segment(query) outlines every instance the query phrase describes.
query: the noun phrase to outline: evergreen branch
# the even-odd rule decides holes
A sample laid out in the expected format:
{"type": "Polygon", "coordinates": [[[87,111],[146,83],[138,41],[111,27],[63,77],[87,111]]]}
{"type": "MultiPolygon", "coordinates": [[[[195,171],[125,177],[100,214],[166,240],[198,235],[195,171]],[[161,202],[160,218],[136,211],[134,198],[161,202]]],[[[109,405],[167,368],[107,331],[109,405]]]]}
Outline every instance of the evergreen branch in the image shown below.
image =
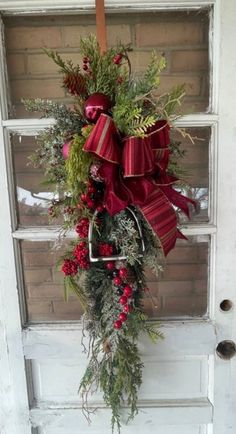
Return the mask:
{"type": "Polygon", "coordinates": [[[87,298],[85,295],[83,290],[82,290],[71,276],[65,276],[64,281],[64,285],[65,291],[64,293],[65,297],[65,301],[68,301],[68,296],[70,292],[76,294],[81,304],[81,305],[85,312],[88,310],[88,305],[87,298]]]}
{"type": "Polygon", "coordinates": [[[83,147],[85,142],[85,138],[80,135],[74,135],[74,137],[70,144],[69,156],[65,164],[65,168],[67,176],[67,185],[68,191],[70,191],[76,203],[78,203],[79,198],[82,192],[84,191],[86,183],[89,177],[89,170],[92,160],[91,154],[87,153],[83,151],[83,147]]]}
{"type": "Polygon", "coordinates": [[[71,60],[67,61],[64,61],[57,51],[52,50],[47,48],[43,48],[44,53],[50,58],[52,59],[54,63],[58,65],[60,69],[60,72],[65,73],[78,73],[80,72],[80,68],[79,65],[74,66],[71,60]]]}

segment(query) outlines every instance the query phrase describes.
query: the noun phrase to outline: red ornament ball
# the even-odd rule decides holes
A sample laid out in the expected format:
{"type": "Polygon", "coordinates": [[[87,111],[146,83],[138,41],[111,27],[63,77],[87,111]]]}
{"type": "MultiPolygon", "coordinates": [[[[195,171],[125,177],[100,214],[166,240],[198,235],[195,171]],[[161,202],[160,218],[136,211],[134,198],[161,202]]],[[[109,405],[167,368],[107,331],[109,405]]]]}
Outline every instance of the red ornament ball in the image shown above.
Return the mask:
{"type": "Polygon", "coordinates": [[[128,269],[126,268],[120,268],[119,271],[119,276],[124,279],[126,279],[128,275],[128,269]]]}
{"type": "Polygon", "coordinates": [[[121,285],[122,281],[120,277],[118,277],[118,276],[114,278],[113,281],[114,285],[118,286],[121,285]]]}
{"type": "Polygon", "coordinates": [[[119,315],[119,319],[121,322],[125,322],[127,319],[127,314],[125,312],[121,312],[119,315]]]}
{"type": "Polygon", "coordinates": [[[114,326],[115,329],[120,329],[122,326],[122,322],[120,320],[116,320],[118,321],[115,321],[114,326]]]}
{"type": "Polygon", "coordinates": [[[128,285],[126,286],[125,287],[123,291],[124,295],[129,298],[130,297],[132,296],[133,292],[132,288],[128,285]]]}
{"type": "Polygon", "coordinates": [[[124,304],[123,310],[124,312],[129,313],[132,311],[132,306],[127,304],[125,306],[124,304]]]}
{"type": "Polygon", "coordinates": [[[111,102],[108,96],[104,94],[100,93],[93,93],[95,94],[90,95],[88,99],[85,101],[84,108],[84,113],[86,118],[89,122],[93,122],[95,123],[98,119],[101,113],[107,113],[107,112],[111,107],[111,102]]]}
{"type": "Polygon", "coordinates": [[[71,143],[70,142],[66,142],[63,144],[62,153],[63,157],[65,160],[68,159],[69,155],[69,152],[71,143]]]}
{"type": "Polygon", "coordinates": [[[123,295],[122,295],[119,300],[119,303],[122,305],[126,305],[128,301],[127,297],[123,295]]]}

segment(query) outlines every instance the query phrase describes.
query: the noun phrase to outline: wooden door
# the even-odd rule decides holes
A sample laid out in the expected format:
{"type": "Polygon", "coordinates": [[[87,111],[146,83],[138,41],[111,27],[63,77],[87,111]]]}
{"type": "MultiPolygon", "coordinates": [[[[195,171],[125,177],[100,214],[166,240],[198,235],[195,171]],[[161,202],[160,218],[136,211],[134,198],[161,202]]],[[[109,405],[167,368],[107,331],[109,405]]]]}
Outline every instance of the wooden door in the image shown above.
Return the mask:
{"type": "MultiPolygon", "coordinates": [[[[163,77],[165,84],[184,79],[188,87],[188,114],[178,120],[178,124],[196,132],[205,141],[188,148],[189,163],[194,173],[192,193],[201,197],[202,208],[191,224],[183,223],[185,233],[189,238],[188,242],[179,245],[167,264],[167,274],[160,283],[150,281],[150,287],[159,300],[159,310],[155,310],[147,298],[146,308],[151,318],[161,317],[161,326],[166,339],[155,346],[141,338],[140,345],[144,363],[143,385],[140,391],[140,411],[135,420],[122,428],[122,433],[146,433],[154,429],[159,434],[226,434],[234,432],[236,425],[234,410],[235,398],[234,383],[236,379],[235,354],[235,284],[234,259],[236,242],[234,189],[236,182],[234,163],[236,157],[234,123],[236,101],[233,81],[236,71],[236,63],[234,51],[236,7],[234,0],[222,0],[130,2],[109,0],[106,5],[112,13],[119,5],[121,15],[111,14],[109,27],[111,40],[117,28],[124,38],[131,38],[137,49],[132,60],[141,67],[151,46],[153,28],[158,41],[156,47],[165,47],[172,66],[163,77]],[[209,59],[209,85],[205,77],[203,50],[209,59]],[[195,63],[196,73],[191,72],[195,63]]],[[[36,177],[26,169],[26,157],[34,145],[37,132],[54,121],[25,117],[19,97],[37,97],[45,63],[39,46],[48,31],[55,47],[59,46],[63,34],[64,41],[63,52],[67,53],[67,47],[71,46],[71,54],[75,54],[71,33],[77,31],[77,15],[93,7],[93,2],[87,1],[80,7],[76,1],[65,2],[61,1],[0,1],[0,9],[3,13],[11,94],[15,104],[15,113],[9,117],[4,37],[1,46],[1,79],[0,176],[1,187],[0,228],[0,287],[1,409],[0,430],[2,434],[43,434],[110,433],[110,411],[104,407],[101,395],[96,393],[91,399],[91,405],[98,409],[89,427],[81,411],[81,400],[77,393],[80,378],[87,362],[81,346],[81,328],[79,307],[73,298],[66,306],[58,294],[61,290],[59,278],[53,267],[56,254],[52,255],[49,249],[58,236],[57,227],[48,226],[42,199],[50,193],[39,189],[40,174],[36,177]],[[74,10],[67,24],[65,15],[74,10]],[[56,11],[46,19],[45,14],[56,11]],[[19,17],[23,11],[27,16],[19,17]]],[[[59,86],[53,70],[47,70],[43,77],[46,95],[61,99],[63,95],[53,95],[54,88],[59,86]]],[[[92,17],[88,16],[87,24],[93,30],[92,17]]]]}

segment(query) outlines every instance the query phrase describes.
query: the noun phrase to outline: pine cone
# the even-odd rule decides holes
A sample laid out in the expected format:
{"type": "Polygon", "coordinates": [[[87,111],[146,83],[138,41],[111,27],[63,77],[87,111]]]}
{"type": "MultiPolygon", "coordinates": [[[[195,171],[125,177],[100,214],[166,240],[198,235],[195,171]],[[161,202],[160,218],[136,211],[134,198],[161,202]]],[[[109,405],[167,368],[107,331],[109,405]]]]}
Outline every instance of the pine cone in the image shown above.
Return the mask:
{"type": "Polygon", "coordinates": [[[106,353],[111,353],[111,346],[109,340],[106,338],[103,342],[103,351],[106,353]]]}
{"type": "Polygon", "coordinates": [[[63,80],[63,85],[72,95],[81,96],[86,96],[87,92],[86,87],[86,82],[82,74],[78,73],[74,73],[70,72],[71,73],[67,73],[63,80]]]}

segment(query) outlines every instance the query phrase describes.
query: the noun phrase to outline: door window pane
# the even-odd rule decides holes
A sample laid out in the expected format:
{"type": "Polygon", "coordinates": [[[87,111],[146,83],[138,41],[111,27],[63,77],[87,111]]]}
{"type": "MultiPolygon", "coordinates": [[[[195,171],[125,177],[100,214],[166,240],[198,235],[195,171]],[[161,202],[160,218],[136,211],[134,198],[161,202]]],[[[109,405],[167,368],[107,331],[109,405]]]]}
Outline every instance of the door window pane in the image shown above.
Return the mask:
{"type": "Polygon", "coordinates": [[[180,190],[186,195],[197,201],[197,205],[196,210],[192,209],[192,213],[190,221],[182,212],[180,215],[180,219],[181,223],[188,224],[199,222],[208,222],[210,217],[209,202],[209,151],[211,135],[211,127],[199,127],[197,128],[187,128],[183,130],[186,137],[176,130],[173,130],[172,137],[176,142],[180,142],[180,150],[184,152],[183,157],[184,158],[177,160],[182,172],[179,177],[180,179],[180,190]]]}
{"type": "MultiPolygon", "coordinates": [[[[144,294],[143,302],[144,308],[149,318],[182,317],[195,317],[204,315],[207,311],[208,263],[209,242],[208,237],[189,237],[188,241],[179,241],[175,249],[170,253],[165,261],[164,268],[158,279],[148,270],[146,272],[149,291],[144,294]]],[[[21,245],[24,279],[24,290],[26,295],[28,318],[29,322],[72,320],[79,320],[83,311],[75,294],[71,294],[68,301],[64,302],[63,279],[63,273],[57,270],[56,264],[64,249],[56,250],[54,244],[50,242],[38,242],[22,241],[21,245]]]]}
{"type": "MultiPolygon", "coordinates": [[[[208,11],[193,11],[167,12],[157,11],[159,12],[119,14],[107,15],[107,32],[109,45],[114,45],[118,40],[125,44],[131,44],[134,50],[130,54],[133,69],[137,74],[145,69],[153,49],[165,54],[168,64],[167,68],[162,75],[160,90],[160,94],[165,92],[173,86],[185,83],[186,87],[186,96],[183,108],[183,113],[206,111],[208,107],[209,91],[208,37],[209,25],[208,11]]],[[[42,47],[48,47],[57,50],[64,59],[70,59],[75,63],[80,62],[79,45],[80,38],[92,33],[96,33],[95,19],[93,15],[67,16],[19,17],[5,17],[6,30],[5,34],[12,101],[11,117],[40,117],[37,113],[27,113],[21,102],[21,98],[41,98],[52,99],[59,102],[72,103],[71,99],[61,85],[61,76],[58,72],[58,68],[42,51],[42,47]]]]}
{"type": "Polygon", "coordinates": [[[16,193],[18,217],[19,226],[27,227],[28,226],[42,226],[51,224],[56,225],[62,223],[62,220],[58,219],[50,219],[48,211],[50,201],[54,196],[51,186],[46,183],[43,170],[39,168],[35,168],[31,162],[30,164],[30,157],[37,148],[38,147],[36,138],[31,136],[24,136],[12,135],[11,140],[13,157],[16,193]]]}

